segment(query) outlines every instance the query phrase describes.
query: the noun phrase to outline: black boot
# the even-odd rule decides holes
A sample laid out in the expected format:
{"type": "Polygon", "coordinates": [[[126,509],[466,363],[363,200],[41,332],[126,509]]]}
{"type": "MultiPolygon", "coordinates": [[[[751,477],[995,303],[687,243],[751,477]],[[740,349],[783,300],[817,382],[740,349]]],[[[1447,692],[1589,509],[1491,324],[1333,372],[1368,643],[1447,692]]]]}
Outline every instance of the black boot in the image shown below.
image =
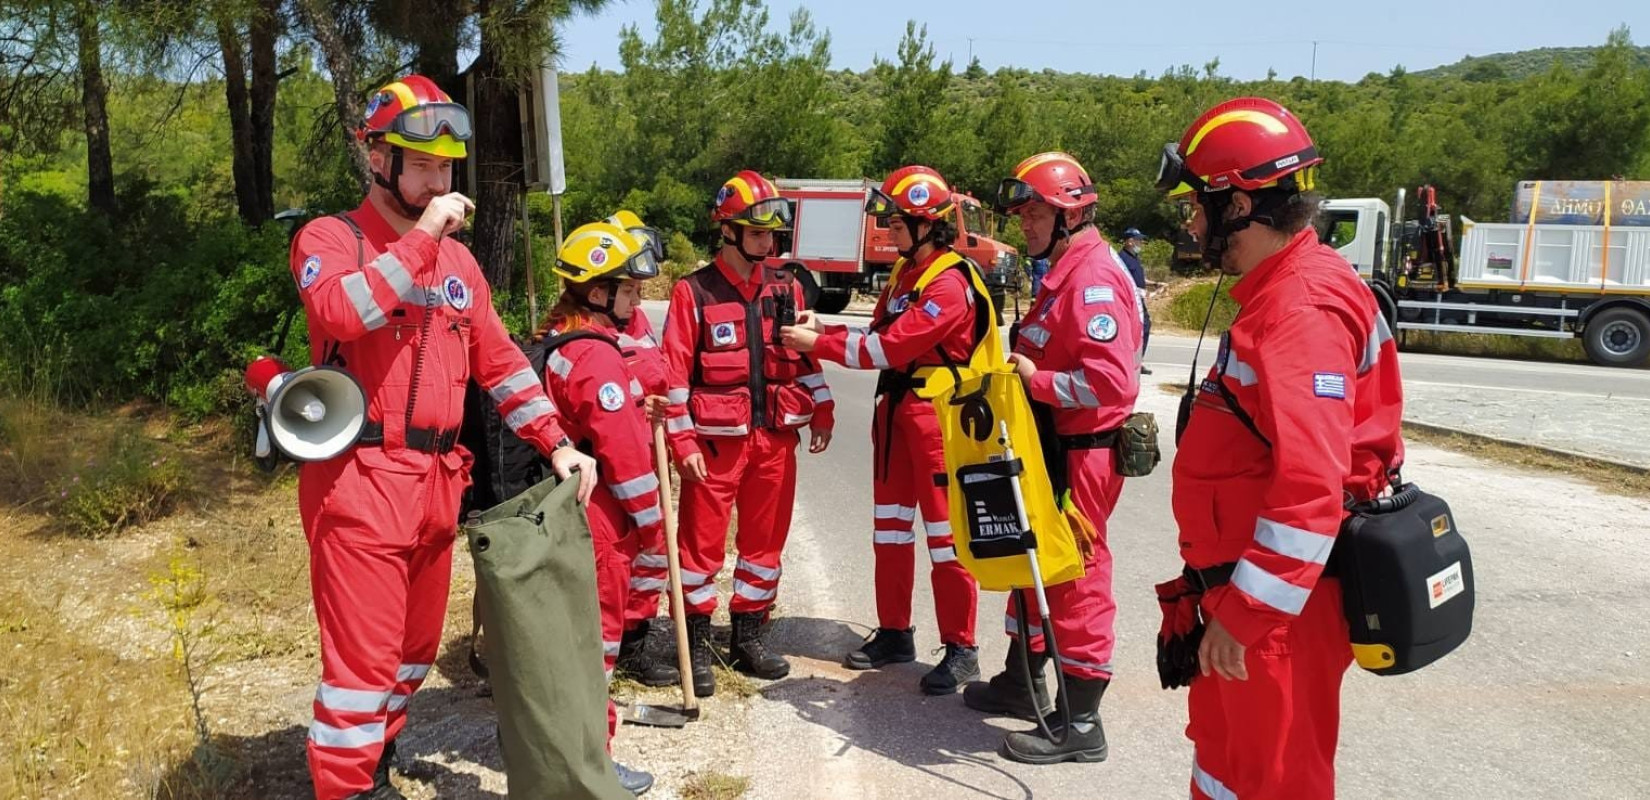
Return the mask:
{"type": "Polygon", "coordinates": [[[866,670],[881,667],[889,663],[902,663],[914,661],[916,657],[914,642],[914,627],[903,630],[879,628],[862,643],[861,647],[848,655],[844,663],[847,668],[857,670],[866,670]]]}
{"type": "Polygon", "coordinates": [[[405,796],[398,791],[390,782],[390,769],[396,753],[396,743],[392,738],[385,746],[374,772],[374,782],[372,787],[369,791],[356,794],[350,797],[361,800],[406,800],[405,796]]]}
{"type": "Polygon", "coordinates": [[[788,660],[769,650],[764,639],[766,612],[732,613],[732,629],[730,645],[730,661],[733,668],[762,679],[773,680],[784,678],[791,671],[788,660]]]}
{"type": "Polygon", "coordinates": [[[613,765],[621,786],[635,796],[639,796],[651,789],[654,783],[654,776],[644,771],[633,769],[615,761],[613,765]]]}
{"type": "Polygon", "coordinates": [[[653,626],[650,620],[624,633],[615,667],[615,673],[650,687],[672,686],[679,682],[679,669],[659,649],[651,632],[653,626]]]}
{"type": "Polygon", "coordinates": [[[934,668],[921,679],[920,685],[923,692],[930,695],[945,695],[954,693],[965,682],[978,680],[980,676],[976,647],[948,644],[945,647],[945,656],[934,668]]]}
{"type": "MultiPolygon", "coordinates": [[[[1065,681],[1072,721],[1064,742],[1059,744],[1044,737],[1041,728],[1029,732],[1008,734],[1000,751],[1004,757],[1017,762],[1039,765],[1067,762],[1099,762],[1107,759],[1107,745],[1099,712],[1100,701],[1109,683],[1107,679],[1080,679],[1067,675],[1065,681]]],[[[1057,712],[1047,719],[1050,729],[1057,738],[1066,727],[1057,712]]]]}
{"type": "Polygon", "coordinates": [[[712,644],[711,618],[707,615],[690,615],[687,620],[689,647],[694,692],[697,697],[704,698],[714,696],[715,680],[712,668],[715,659],[712,644]]]}
{"type": "Polygon", "coordinates": [[[986,683],[975,683],[965,687],[963,694],[964,704],[970,708],[990,714],[1011,716],[1033,722],[1039,717],[1054,713],[1043,672],[1049,659],[1045,653],[1033,653],[1031,657],[1032,685],[1028,691],[1024,669],[1024,657],[1018,643],[1011,641],[1004,670],[986,683]]]}

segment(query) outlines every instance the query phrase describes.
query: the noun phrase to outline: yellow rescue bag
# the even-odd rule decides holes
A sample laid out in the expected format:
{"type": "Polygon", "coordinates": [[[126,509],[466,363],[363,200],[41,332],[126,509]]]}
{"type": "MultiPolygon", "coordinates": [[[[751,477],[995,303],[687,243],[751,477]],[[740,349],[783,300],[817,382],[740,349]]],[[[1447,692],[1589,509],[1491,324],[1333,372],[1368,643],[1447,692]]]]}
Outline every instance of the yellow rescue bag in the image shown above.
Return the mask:
{"type": "Polygon", "coordinates": [[[920,369],[918,395],[933,402],[942,434],[951,519],[958,560],[986,591],[1005,591],[1034,586],[1019,509],[1022,502],[1025,521],[1035,533],[1035,550],[1044,585],[1055,585],[1080,578],[1084,573],[1083,559],[1069,521],[1054,496],[1029,399],[1021,381],[1006,358],[990,297],[977,270],[956,254],[946,254],[929,267],[914,287],[918,292],[946,269],[960,266],[966,270],[974,291],[977,319],[976,332],[983,331],[967,365],[920,369]],[[1020,487],[1016,498],[1013,485],[1017,478],[1020,487]],[[1003,458],[1011,448],[1013,459],[1003,458]]]}

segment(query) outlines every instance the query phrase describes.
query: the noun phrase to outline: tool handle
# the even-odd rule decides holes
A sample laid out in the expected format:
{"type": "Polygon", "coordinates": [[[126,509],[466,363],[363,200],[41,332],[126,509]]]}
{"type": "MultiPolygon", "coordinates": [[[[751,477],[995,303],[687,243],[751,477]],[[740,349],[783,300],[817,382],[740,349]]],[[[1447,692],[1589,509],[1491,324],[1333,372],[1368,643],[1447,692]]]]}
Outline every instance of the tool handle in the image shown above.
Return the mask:
{"type": "Polygon", "coordinates": [[[676,510],[671,497],[671,483],[663,422],[655,421],[653,425],[653,445],[665,536],[672,618],[674,623],[678,655],[678,665],[685,709],[691,711],[698,706],[693,687],[685,605],[682,586],[676,510]]]}

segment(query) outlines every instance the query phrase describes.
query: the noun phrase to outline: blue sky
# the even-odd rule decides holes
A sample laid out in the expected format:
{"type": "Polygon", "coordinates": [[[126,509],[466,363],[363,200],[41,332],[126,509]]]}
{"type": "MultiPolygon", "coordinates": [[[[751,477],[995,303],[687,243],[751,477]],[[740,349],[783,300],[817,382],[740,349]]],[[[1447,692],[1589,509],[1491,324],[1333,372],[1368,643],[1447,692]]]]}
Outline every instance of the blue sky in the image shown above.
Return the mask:
{"type": "MultiPolygon", "coordinates": [[[[926,25],[937,54],[965,67],[971,49],[988,71],[1003,66],[1075,72],[1132,75],[1142,70],[1153,76],[1181,63],[1199,66],[1219,56],[1222,74],[1243,79],[1262,79],[1271,67],[1284,79],[1313,72],[1313,43],[1316,39],[1316,76],[1323,79],[1356,80],[1371,72],[1385,73],[1398,63],[1413,71],[1456,61],[1462,57],[1543,47],[1599,45],[1614,26],[1629,24],[1637,44],[1650,44],[1650,3],[1645,0],[1448,0],[1424,3],[1271,0],[1263,3],[1211,2],[1137,3],[1001,0],[948,0],[944,3],[767,0],[774,26],[782,26],[794,8],[808,7],[818,27],[831,31],[833,67],[864,70],[877,56],[891,60],[909,18],[926,25]]],[[[617,0],[603,14],[577,17],[562,28],[563,70],[583,71],[593,64],[616,70],[618,34],[624,25],[637,24],[645,38],[653,38],[653,0],[617,0]]]]}

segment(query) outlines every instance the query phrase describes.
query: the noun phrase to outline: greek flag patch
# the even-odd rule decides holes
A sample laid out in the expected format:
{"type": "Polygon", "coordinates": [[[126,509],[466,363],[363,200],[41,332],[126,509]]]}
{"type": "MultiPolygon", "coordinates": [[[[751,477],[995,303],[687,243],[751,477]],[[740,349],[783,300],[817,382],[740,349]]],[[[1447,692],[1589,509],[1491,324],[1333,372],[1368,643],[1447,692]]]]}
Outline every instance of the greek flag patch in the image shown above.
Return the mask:
{"type": "Polygon", "coordinates": [[[1091,286],[1084,289],[1084,304],[1089,305],[1101,303],[1109,303],[1114,301],[1114,291],[1111,287],[1101,286],[1091,286]]]}
{"type": "Polygon", "coordinates": [[[928,300],[923,304],[922,309],[929,317],[937,319],[941,312],[941,307],[934,300],[928,300]]]}
{"type": "Polygon", "coordinates": [[[1318,372],[1313,375],[1314,394],[1319,397],[1345,399],[1346,393],[1346,380],[1343,373],[1318,372]]]}

